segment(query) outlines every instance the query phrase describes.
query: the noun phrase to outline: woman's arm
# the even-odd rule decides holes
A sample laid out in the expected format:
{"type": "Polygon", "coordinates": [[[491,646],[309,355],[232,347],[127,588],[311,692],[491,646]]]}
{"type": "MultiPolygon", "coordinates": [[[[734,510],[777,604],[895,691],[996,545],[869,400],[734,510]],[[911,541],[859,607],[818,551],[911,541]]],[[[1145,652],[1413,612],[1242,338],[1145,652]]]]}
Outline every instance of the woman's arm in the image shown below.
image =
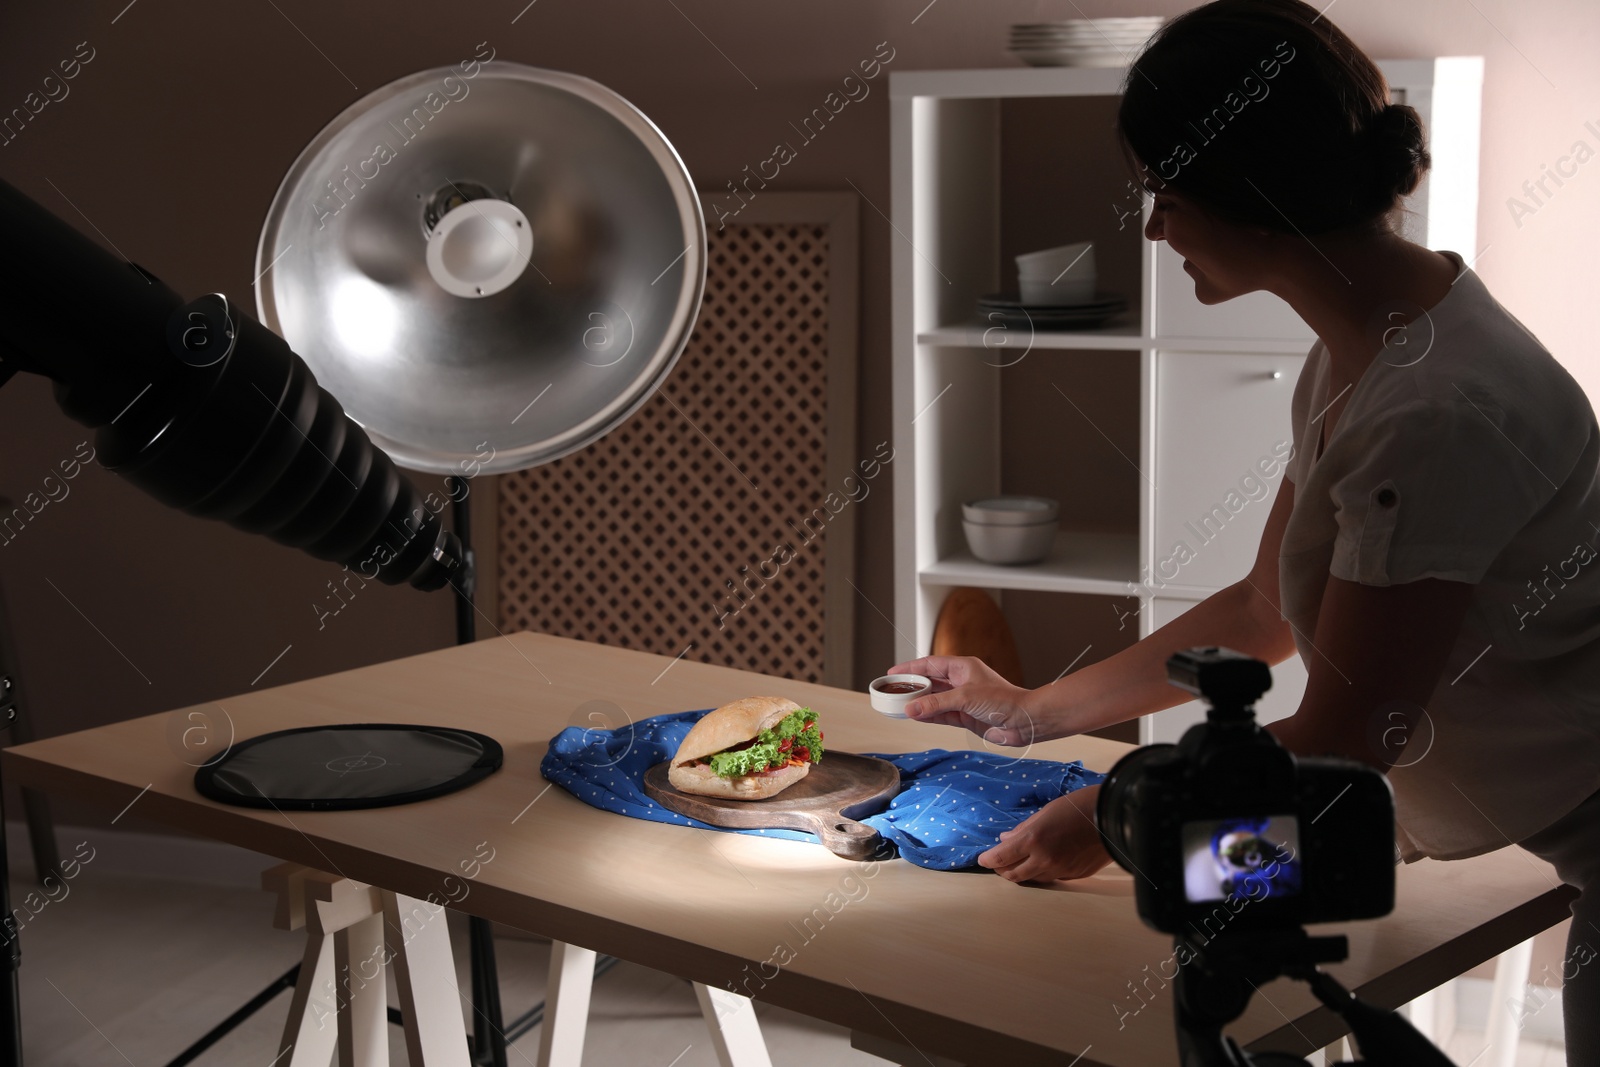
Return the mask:
{"type": "MultiPolygon", "coordinates": [[[[1166,660],[1179,649],[1216,644],[1233,648],[1275,665],[1297,652],[1293,637],[1280,612],[1278,562],[1281,540],[1294,500],[1294,485],[1286,480],[1281,485],[1264,530],[1252,570],[1242,581],[1223,589],[1130,648],[1028,695],[1053,710],[1048,721],[1063,727],[1048,736],[1076,732],[1119,721],[1184,702],[1191,697],[1166,681],[1166,660]]],[[[1094,824],[1099,785],[1054,800],[1014,829],[1002,834],[996,845],[978,857],[978,862],[1014,882],[1085,877],[1112,862],[1094,824]]]]}
{"type": "Polygon", "coordinates": [[[1187,702],[1193,697],[1167,682],[1166,662],[1176,651],[1199,646],[1224,646],[1276,665],[1297,652],[1289,625],[1281,617],[1278,585],[1280,545],[1294,501],[1294,484],[1284,479],[1274,499],[1251,572],[1239,582],[1222,589],[1128,649],[1067,676],[1033,694],[1041,709],[1034,713],[1053,727],[1048,736],[1063,736],[1093,730],[1187,702]]]}
{"type": "Polygon", "coordinates": [[[1266,727],[1290,750],[1301,756],[1339,756],[1363,762],[1382,770],[1421,758],[1424,753],[1408,750],[1411,739],[1427,744],[1428,728],[1419,728],[1428,701],[1439,682],[1475,589],[1468,583],[1429,578],[1388,587],[1369,586],[1330,576],[1321,601],[1304,697],[1296,714],[1266,727]]]}
{"type": "Polygon", "coordinates": [[[909,704],[906,711],[913,720],[967,728],[998,744],[1019,745],[1086,732],[1186,702],[1192,697],[1167,682],[1166,662],[1174,652],[1191,647],[1219,645],[1235,649],[1274,665],[1296,652],[1292,635],[1280,612],[1278,582],[1279,550],[1294,498],[1294,485],[1286,480],[1281,483],[1264,528],[1252,570],[1244,579],[1214,594],[1131,647],[1034,691],[1006,683],[979,661],[969,657],[927,657],[894,666],[889,673],[916,673],[934,680],[936,691],[909,704]]]}
{"type": "Polygon", "coordinates": [[[1167,682],[1166,661],[1177,650],[1219,644],[1276,664],[1296,650],[1287,624],[1250,578],[1217,592],[1130,648],[1032,691],[1007,682],[974,657],[929,656],[893,666],[888,673],[922,674],[935,682],[935,691],[908,704],[907,713],[912,720],[966,728],[999,745],[1020,745],[1082,733],[1186,702],[1193,696],[1167,682]]]}
{"type": "MultiPolygon", "coordinates": [[[[1467,583],[1428,579],[1390,587],[1373,587],[1330,577],[1320,608],[1306,691],[1297,713],[1266,727],[1291,751],[1302,756],[1336,755],[1366,763],[1383,770],[1425,757],[1412,746],[1432,743],[1427,728],[1418,729],[1428,699],[1439,682],[1474,589],[1467,583]]],[[[979,856],[978,862],[1015,881],[1085,877],[1112,861],[1100,840],[1093,817],[1100,787],[1081,789],[1048,804],[979,856]]],[[[1150,643],[1205,607],[1204,603],[1142,643],[1150,643]]]]}
{"type": "MultiPolygon", "coordinates": [[[[1027,694],[1037,704],[1031,713],[1054,737],[1084,732],[1186,702],[1194,697],[1166,681],[1166,660],[1178,650],[1215,643],[1276,664],[1296,651],[1288,626],[1249,578],[1212,595],[1178,618],[1122,652],[1067,676],[1054,684],[1027,694]]],[[[977,861],[1013,882],[1081,878],[1094,873],[1112,861],[1099,838],[1094,815],[1100,787],[1091,785],[1053,801],[1015,828],[1001,835],[996,845],[979,856],[977,861]]],[[[1275,573],[1270,584],[1275,594],[1277,584],[1275,573]]]]}
{"type": "Polygon", "coordinates": [[[1274,664],[1295,653],[1290,627],[1247,580],[1222,589],[1129,648],[1033,692],[1033,697],[1046,709],[1039,717],[1053,726],[1050,737],[1083,733],[1192,701],[1193,695],[1172,685],[1167,679],[1166,662],[1176,652],[1193,647],[1219,645],[1274,664]]]}

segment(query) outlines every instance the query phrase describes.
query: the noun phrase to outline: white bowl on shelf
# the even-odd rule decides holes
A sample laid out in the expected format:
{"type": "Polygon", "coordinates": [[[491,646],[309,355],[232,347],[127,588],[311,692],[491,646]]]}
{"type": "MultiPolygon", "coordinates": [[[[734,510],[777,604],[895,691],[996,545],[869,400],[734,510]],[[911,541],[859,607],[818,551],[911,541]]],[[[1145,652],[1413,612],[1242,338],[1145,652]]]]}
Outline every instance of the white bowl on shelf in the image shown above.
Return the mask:
{"type": "Polygon", "coordinates": [[[1050,555],[1059,525],[1053,517],[1046,521],[1026,524],[984,523],[963,519],[963,528],[968,545],[974,557],[985,563],[1008,565],[1020,565],[1041,562],[1050,555]]]}
{"type": "Polygon", "coordinates": [[[1081,241],[1020,254],[1014,257],[1020,272],[1031,275],[1046,274],[1052,277],[1069,268],[1073,268],[1073,273],[1094,273],[1096,265],[1093,243],[1089,241],[1081,241]]]}
{"type": "Polygon", "coordinates": [[[1059,516],[1059,507],[1056,500],[1042,497],[1018,495],[1005,495],[963,503],[962,508],[963,519],[971,522],[992,525],[1032,525],[1056,522],[1059,516]]]}
{"type": "Polygon", "coordinates": [[[1094,299],[1097,281],[1096,259],[1093,243],[1088,240],[1016,255],[1021,302],[1027,305],[1066,305],[1087,303],[1094,299]]]}

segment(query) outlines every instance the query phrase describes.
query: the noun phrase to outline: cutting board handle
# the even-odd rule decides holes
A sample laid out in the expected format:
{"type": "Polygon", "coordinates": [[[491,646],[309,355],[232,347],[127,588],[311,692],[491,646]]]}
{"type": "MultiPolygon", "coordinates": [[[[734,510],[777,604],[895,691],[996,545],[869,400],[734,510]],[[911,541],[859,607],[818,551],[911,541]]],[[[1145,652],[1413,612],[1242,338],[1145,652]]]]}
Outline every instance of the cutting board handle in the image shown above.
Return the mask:
{"type": "Polygon", "coordinates": [[[801,812],[809,826],[805,827],[818,836],[824,846],[835,854],[847,859],[865,859],[873,856],[880,846],[881,836],[876,830],[859,822],[837,815],[801,812]]]}

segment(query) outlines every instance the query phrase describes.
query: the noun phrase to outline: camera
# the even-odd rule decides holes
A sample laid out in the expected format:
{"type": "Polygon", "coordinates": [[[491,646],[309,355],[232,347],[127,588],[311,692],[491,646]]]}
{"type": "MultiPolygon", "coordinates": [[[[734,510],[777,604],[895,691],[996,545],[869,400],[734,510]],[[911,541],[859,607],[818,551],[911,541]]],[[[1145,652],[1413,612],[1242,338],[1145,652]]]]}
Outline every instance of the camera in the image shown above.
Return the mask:
{"type": "Polygon", "coordinates": [[[1137,911],[1144,923],[1172,935],[1180,969],[1175,977],[1174,1018],[1182,1067],[1310,1066],[1299,1052],[1245,1052],[1222,1029],[1242,1014],[1260,986],[1282,975],[1309,983],[1315,996],[1349,1025],[1367,1064],[1377,1067],[1449,1067],[1450,1061],[1402,1017],[1359,1000],[1317,966],[1348,958],[1348,940],[1342,935],[1311,937],[1301,924],[1381,917],[1394,909],[1394,796],[1384,775],[1358,761],[1295,757],[1255,721],[1254,702],[1272,686],[1267,664],[1226,648],[1206,647],[1179,651],[1167,660],[1168,681],[1208,702],[1206,721],[1187,730],[1178,743],[1143,746],[1119,760],[1101,786],[1096,817],[1100,835],[1112,857],[1134,876],[1137,911]]]}
{"type": "Polygon", "coordinates": [[[1303,924],[1379,917],[1392,911],[1394,902],[1394,801],[1388,780],[1375,769],[1345,759],[1295,757],[1255,721],[1253,705],[1272,683],[1268,665],[1230,649],[1207,647],[1178,651],[1167,662],[1169,681],[1209,702],[1206,721],[1190,728],[1176,744],[1145,745],[1118,761],[1101,787],[1096,814],[1101,837],[1113,858],[1134,876],[1137,911],[1156,930],[1212,941],[1225,930],[1285,929],[1303,924]]]}

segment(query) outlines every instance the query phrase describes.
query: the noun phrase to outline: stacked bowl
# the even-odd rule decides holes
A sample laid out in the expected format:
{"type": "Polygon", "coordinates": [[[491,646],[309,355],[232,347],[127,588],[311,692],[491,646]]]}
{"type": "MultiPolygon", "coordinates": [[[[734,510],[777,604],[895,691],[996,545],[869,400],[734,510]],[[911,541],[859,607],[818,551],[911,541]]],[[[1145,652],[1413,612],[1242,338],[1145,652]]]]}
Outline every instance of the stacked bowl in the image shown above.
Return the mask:
{"type": "Polygon", "coordinates": [[[1018,269],[1020,302],[1025,305],[1056,306],[1076,306],[1093,302],[1096,294],[1097,270],[1092,242],[1083,241],[1015,256],[1018,269]]]}
{"type": "Polygon", "coordinates": [[[963,503],[963,527],[969,547],[976,558],[984,562],[1010,565],[1036,563],[1048,558],[1053,546],[1059,518],[1057,502],[1047,498],[1023,496],[1004,496],[963,503]]]}
{"type": "Polygon", "coordinates": [[[1113,67],[1130,64],[1164,20],[1159,16],[1067,20],[1034,24],[1016,24],[1011,27],[1009,52],[1027,64],[1037,66],[1113,67]]]}

